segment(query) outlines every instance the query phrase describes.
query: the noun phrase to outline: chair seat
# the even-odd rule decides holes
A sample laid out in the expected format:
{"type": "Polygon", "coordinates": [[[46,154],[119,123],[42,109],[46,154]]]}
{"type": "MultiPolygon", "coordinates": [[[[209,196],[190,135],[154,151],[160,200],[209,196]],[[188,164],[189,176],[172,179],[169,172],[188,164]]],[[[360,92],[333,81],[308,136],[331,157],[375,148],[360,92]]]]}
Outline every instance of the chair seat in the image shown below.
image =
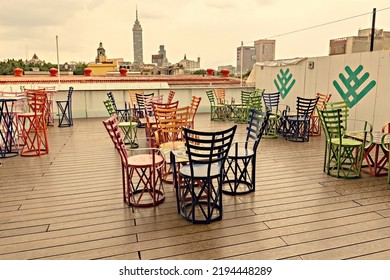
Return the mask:
{"type": "MultiPolygon", "coordinates": [[[[153,166],[153,156],[149,154],[139,154],[141,155],[136,155],[128,157],[128,162],[129,166],[133,167],[137,167],[144,168],[153,166]]],[[[163,163],[164,161],[163,157],[159,155],[155,155],[155,164],[158,165],[163,163]]]]}
{"type": "Polygon", "coordinates": [[[17,116],[22,117],[31,117],[38,116],[42,116],[42,113],[37,112],[37,113],[32,112],[28,112],[26,113],[21,113],[17,116]]]}
{"type": "Polygon", "coordinates": [[[243,148],[238,148],[236,154],[236,150],[233,145],[230,150],[228,156],[228,158],[243,158],[252,157],[254,154],[253,150],[251,150],[243,148]]]}
{"type": "Polygon", "coordinates": [[[295,116],[286,116],[286,119],[289,121],[303,121],[308,120],[306,121],[310,120],[306,117],[304,116],[293,115],[295,116]]]}
{"type": "Polygon", "coordinates": [[[333,138],[332,140],[331,138],[331,143],[335,145],[339,145],[342,144],[344,146],[361,146],[362,144],[362,142],[360,141],[348,138],[342,138],[340,144],[340,139],[338,138],[333,138]]]}
{"type": "MultiPolygon", "coordinates": [[[[208,164],[193,164],[194,174],[194,178],[197,179],[204,178],[208,176],[208,164]]],[[[221,169],[219,165],[213,164],[211,166],[210,174],[210,178],[214,178],[220,176],[221,173],[221,169]]],[[[180,173],[182,176],[191,177],[191,170],[190,165],[185,165],[180,168],[180,173]]]]}

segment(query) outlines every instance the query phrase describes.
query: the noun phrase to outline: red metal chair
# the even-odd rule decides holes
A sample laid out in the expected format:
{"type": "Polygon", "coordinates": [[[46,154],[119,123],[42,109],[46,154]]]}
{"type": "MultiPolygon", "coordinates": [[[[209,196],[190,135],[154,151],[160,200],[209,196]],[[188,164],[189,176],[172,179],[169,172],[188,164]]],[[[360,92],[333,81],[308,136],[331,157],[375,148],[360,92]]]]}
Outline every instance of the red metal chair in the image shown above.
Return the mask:
{"type": "Polygon", "coordinates": [[[123,137],[120,131],[118,118],[116,114],[112,116],[103,122],[103,123],[121,158],[122,172],[123,198],[126,203],[131,206],[144,207],[154,206],[158,205],[164,201],[165,197],[162,180],[162,170],[165,164],[165,159],[163,154],[158,149],[150,148],[144,149],[138,149],[134,155],[129,156],[124,144],[123,137]],[[137,152],[141,150],[144,152],[142,154],[137,152]]]}
{"type": "Polygon", "coordinates": [[[390,133],[390,122],[388,123],[387,123],[382,127],[381,132],[384,133],[390,133]]]}
{"type": "Polygon", "coordinates": [[[171,90],[168,95],[167,102],[168,103],[172,103],[173,99],[175,95],[175,91],[173,91],[171,90]]]}
{"type": "Polygon", "coordinates": [[[41,90],[26,90],[26,95],[28,99],[29,112],[19,114],[18,118],[21,126],[23,142],[23,147],[20,153],[21,156],[38,156],[46,154],[49,152],[49,148],[47,136],[47,120],[45,115],[47,108],[47,95],[44,90],[40,89],[41,90]]]}

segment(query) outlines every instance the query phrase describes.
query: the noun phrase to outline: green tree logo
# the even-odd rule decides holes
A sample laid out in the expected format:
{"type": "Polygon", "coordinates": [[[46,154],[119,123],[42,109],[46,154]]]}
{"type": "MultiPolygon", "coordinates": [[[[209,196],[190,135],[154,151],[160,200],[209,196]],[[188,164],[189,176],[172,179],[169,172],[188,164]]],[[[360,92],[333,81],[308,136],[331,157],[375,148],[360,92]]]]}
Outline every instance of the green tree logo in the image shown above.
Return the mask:
{"type": "Polygon", "coordinates": [[[339,77],[345,89],[345,91],[336,80],[332,81],[334,86],[342,98],[347,104],[348,107],[351,108],[357,104],[376,84],[376,81],[373,80],[368,83],[365,87],[361,89],[362,85],[367,81],[370,75],[368,72],[364,73],[359,79],[359,76],[363,69],[363,65],[359,65],[354,72],[349,66],[345,66],[345,70],[348,76],[348,78],[342,73],[339,74],[339,77]]]}
{"type": "Polygon", "coordinates": [[[284,99],[288,94],[294,85],[296,81],[295,79],[291,79],[293,78],[292,74],[290,74],[290,71],[287,67],[286,71],[283,71],[283,69],[280,69],[280,76],[278,73],[276,79],[274,79],[274,83],[278,91],[280,92],[282,99],[284,99]]]}

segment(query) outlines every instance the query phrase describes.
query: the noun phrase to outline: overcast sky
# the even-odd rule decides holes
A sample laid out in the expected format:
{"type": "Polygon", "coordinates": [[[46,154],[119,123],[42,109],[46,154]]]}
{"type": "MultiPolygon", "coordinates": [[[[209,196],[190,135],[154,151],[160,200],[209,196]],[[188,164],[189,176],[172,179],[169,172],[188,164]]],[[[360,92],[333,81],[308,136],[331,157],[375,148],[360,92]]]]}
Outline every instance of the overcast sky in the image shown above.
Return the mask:
{"type": "Polygon", "coordinates": [[[99,42],[103,43],[108,58],[122,58],[126,61],[133,61],[132,29],[136,15],[135,10],[137,4],[140,23],[143,29],[144,63],[150,63],[152,54],[158,54],[159,45],[165,45],[168,59],[172,63],[179,62],[186,54],[188,59],[195,60],[200,56],[202,68],[215,67],[222,65],[236,65],[236,51],[242,41],[247,45],[252,45],[255,40],[267,38],[276,39],[276,59],[299,57],[326,56],[328,52],[330,39],[357,35],[358,29],[371,28],[373,7],[377,9],[376,26],[390,32],[390,8],[390,0],[363,0],[359,1],[345,0],[294,0],[162,0],[65,0],[61,1],[49,0],[20,0],[8,1],[2,0],[0,6],[0,59],[16,58],[29,59],[36,53],[41,60],[56,63],[56,34],[59,39],[59,50],[60,64],[69,61],[82,61],[89,62],[95,59],[99,42]],[[355,18],[283,36],[278,35],[356,16],[366,14],[355,18]]]}

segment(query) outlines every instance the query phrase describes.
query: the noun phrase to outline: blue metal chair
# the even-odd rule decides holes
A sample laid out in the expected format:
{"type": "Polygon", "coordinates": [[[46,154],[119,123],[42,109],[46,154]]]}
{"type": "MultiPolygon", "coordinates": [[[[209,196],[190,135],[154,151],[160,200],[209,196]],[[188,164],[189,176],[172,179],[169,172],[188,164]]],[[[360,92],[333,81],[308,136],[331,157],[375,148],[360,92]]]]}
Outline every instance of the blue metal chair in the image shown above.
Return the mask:
{"type": "Polygon", "coordinates": [[[283,134],[286,139],[292,141],[299,142],[297,141],[305,142],[309,141],[310,129],[310,125],[311,117],[316,107],[319,97],[313,98],[309,98],[297,97],[297,103],[296,110],[295,114],[287,115],[284,116],[284,125],[283,134]]]}
{"type": "Polygon", "coordinates": [[[186,220],[196,224],[208,224],[214,221],[221,220],[223,212],[222,205],[222,183],[224,176],[224,166],[237,126],[237,124],[225,130],[214,132],[203,132],[190,129],[184,128],[185,142],[188,159],[188,164],[178,168],[175,156],[172,151],[170,155],[170,161],[173,173],[174,183],[176,191],[178,213],[186,220]]]}
{"type": "Polygon", "coordinates": [[[258,146],[268,124],[269,117],[269,113],[264,113],[258,110],[251,109],[248,125],[246,129],[247,130],[246,139],[243,141],[235,141],[232,146],[227,157],[225,168],[222,193],[231,195],[244,194],[255,191],[256,163],[256,154],[258,146]]]}
{"type": "Polygon", "coordinates": [[[58,110],[59,122],[58,128],[59,127],[68,127],[73,126],[72,109],[72,99],[73,87],[69,87],[67,98],[67,100],[60,100],[56,101],[58,110]]]}
{"type": "Polygon", "coordinates": [[[112,92],[108,92],[107,95],[112,104],[113,107],[117,115],[120,122],[127,122],[131,121],[130,118],[131,120],[130,108],[127,107],[127,102],[125,102],[125,109],[118,109],[114,96],[112,92]]]}

